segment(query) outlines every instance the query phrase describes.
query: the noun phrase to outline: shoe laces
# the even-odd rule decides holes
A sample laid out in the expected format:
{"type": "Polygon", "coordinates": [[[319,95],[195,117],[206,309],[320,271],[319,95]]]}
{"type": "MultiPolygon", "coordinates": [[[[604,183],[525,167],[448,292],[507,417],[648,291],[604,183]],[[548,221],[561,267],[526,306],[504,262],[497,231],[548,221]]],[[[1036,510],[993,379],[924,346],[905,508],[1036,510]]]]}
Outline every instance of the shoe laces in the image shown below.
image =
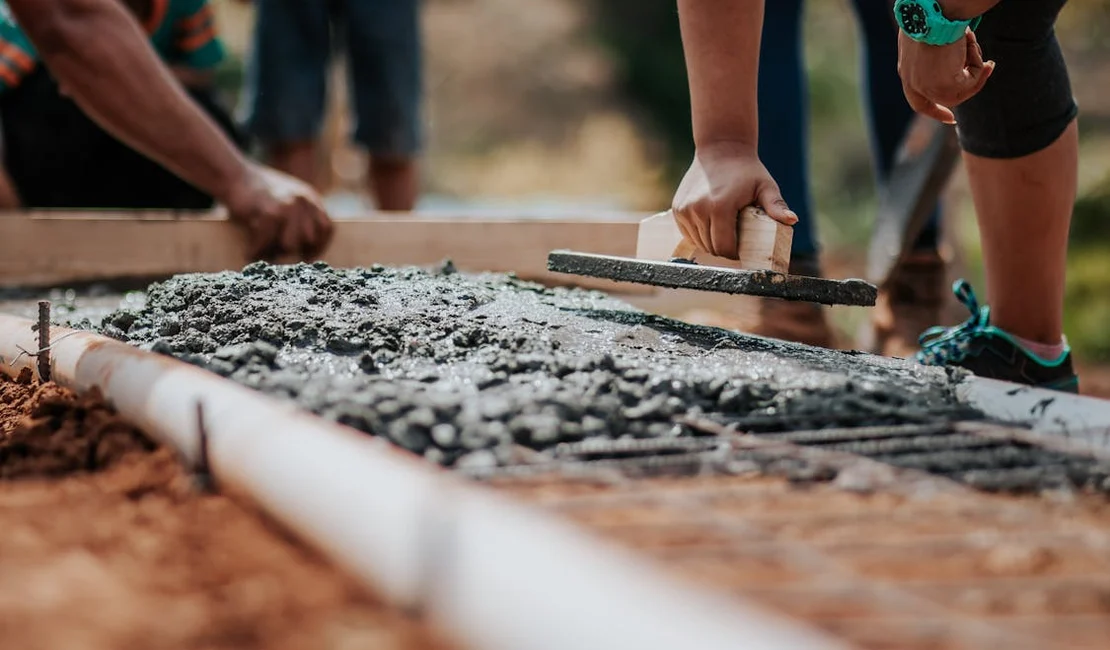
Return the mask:
{"type": "Polygon", "coordinates": [[[953,283],[953,292],[960,303],[967,307],[971,315],[966,321],[954,327],[934,326],[925,331],[918,339],[922,348],[916,355],[916,360],[921,364],[939,366],[961,363],[970,352],[971,342],[976,338],[988,334],[990,328],[990,307],[980,306],[971,285],[963,278],[953,283]]]}

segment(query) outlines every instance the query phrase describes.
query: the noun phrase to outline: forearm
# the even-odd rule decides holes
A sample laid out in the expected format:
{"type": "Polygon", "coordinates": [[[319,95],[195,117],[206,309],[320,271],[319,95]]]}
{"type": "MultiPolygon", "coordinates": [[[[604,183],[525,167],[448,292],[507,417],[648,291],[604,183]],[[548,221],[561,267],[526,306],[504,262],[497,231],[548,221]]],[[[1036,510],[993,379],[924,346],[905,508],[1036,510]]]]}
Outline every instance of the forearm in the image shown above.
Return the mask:
{"type": "Polygon", "coordinates": [[[1001,0],[939,0],[942,8],[943,15],[950,20],[970,20],[984,14],[996,5],[1001,0]]]}
{"type": "Polygon", "coordinates": [[[225,201],[233,187],[249,174],[249,163],[183,91],[151,47],[135,21],[116,0],[11,0],[7,3],[56,79],[79,105],[107,131],[221,201],[225,201]]]}
{"type": "Polygon", "coordinates": [[[697,146],[718,142],[729,142],[755,150],[758,142],[757,89],[758,62],[762,27],[764,0],[677,0],[690,89],[694,140],[697,146]]]}
{"type": "Polygon", "coordinates": [[[209,70],[199,70],[184,66],[173,66],[171,71],[176,79],[187,88],[198,89],[205,89],[210,88],[214,85],[215,77],[215,73],[209,70]]]}

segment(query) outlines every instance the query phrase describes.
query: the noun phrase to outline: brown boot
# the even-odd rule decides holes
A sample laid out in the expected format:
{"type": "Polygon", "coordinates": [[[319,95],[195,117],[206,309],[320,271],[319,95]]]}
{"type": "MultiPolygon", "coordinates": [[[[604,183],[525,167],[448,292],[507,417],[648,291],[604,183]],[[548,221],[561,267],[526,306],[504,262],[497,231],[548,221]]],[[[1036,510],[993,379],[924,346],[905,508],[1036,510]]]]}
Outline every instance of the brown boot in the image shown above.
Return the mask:
{"type": "Polygon", "coordinates": [[[906,260],[895,270],[889,283],[880,291],[869,327],[861,338],[860,348],[884,356],[908,358],[920,349],[918,338],[929,327],[942,324],[944,300],[946,295],[946,265],[939,253],[930,251],[915,254],[906,260]]]}
{"type": "MultiPolygon", "coordinates": [[[[757,309],[757,319],[746,331],[757,335],[832,349],[836,342],[832,329],[829,325],[825,306],[818,304],[769,298],[760,298],[757,309]]],[[[794,258],[791,262],[789,271],[791,275],[800,275],[814,277],[821,277],[821,270],[815,258],[794,258]]]]}
{"type": "Polygon", "coordinates": [[[758,318],[756,323],[748,329],[749,333],[772,338],[828,348],[835,348],[835,338],[828,321],[825,306],[817,304],[768,298],[761,298],[758,307],[758,318]]]}
{"type": "MultiPolygon", "coordinates": [[[[782,340],[829,348],[834,348],[835,338],[828,322],[825,307],[816,304],[746,296],[731,297],[727,310],[692,310],[683,314],[682,319],[690,323],[724,328],[782,340]]],[[[791,275],[820,276],[820,271],[815,261],[803,259],[791,261],[790,270],[791,275]]]]}

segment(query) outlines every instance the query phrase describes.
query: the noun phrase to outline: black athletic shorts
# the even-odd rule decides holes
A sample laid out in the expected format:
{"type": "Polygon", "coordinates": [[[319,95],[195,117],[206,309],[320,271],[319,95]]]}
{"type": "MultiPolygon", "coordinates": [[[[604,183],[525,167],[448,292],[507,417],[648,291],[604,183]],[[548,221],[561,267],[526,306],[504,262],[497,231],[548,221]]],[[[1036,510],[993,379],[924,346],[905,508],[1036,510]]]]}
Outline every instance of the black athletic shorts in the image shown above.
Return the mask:
{"type": "MultiPolygon", "coordinates": [[[[41,65],[15,88],[0,95],[0,117],[3,133],[3,161],[26,208],[96,208],[201,210],[213,207],[213,199],[107,133],[83,113],[73,101],[60,93],[56,81],[41,65]]],[[[189,94],[240,148],[245,148],[246,142],[227,111],[219,103],[212,92],[190,90],[189,94]]]]}
{"type": "Polygon", "coordinates": [[[997,67],[981,92],[955,109],[962,148],[971,154],[992,158],[1017,158],[1040,151],[1056,141],[1079,112],[1072,93],[1067,68],[1054,29],[1056,18],[1067,0],[1002,0],[985,14],[976,32],[985,59],[996,61],[997,67]]]}

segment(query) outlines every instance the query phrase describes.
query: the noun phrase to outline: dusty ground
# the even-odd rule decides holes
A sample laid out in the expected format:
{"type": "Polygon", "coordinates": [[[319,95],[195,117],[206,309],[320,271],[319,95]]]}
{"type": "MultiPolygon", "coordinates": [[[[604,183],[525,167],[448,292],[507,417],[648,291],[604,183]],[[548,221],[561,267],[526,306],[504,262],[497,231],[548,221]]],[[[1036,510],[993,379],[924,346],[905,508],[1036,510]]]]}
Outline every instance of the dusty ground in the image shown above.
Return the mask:
{"type": "Polygon", "coordinates": [[[225,496],[201,494],[167,449],[156,447],[94,400],[78,398],[52,385],[39,387],[0,380],[0,507],[0,646],[25,650],[67,648],[247,649],[368,648],[396,650],[445,648],[421,627],[401,617],[254,512],[225,496]]]}
{"type": "Polygon", "coordinates": [[[1002,497],[967,491],[932,479],[862,492],[845,489],[845,484],[814,482],[802,484],[764,476],[684,478],[622,481],[599,475],[572,481],[560,476],[497,479],[493,485],[578,523],[616,544],[637,549],[689,581],[727,592],[808,623],[864,648],[883,650],[1105,648],[1110,634],[1110,510],[1104,497],[1002,497]]]}

